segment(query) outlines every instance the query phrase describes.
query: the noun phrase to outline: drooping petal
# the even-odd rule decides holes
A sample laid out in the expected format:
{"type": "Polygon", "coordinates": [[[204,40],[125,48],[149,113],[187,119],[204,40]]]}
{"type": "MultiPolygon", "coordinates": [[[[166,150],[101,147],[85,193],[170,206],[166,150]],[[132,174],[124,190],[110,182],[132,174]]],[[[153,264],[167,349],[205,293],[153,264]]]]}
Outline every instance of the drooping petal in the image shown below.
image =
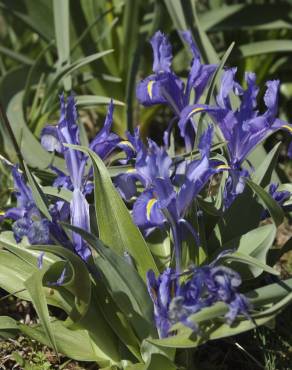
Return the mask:
{"type": "Polygon", "coordinates": [[[146,106],[150,106],[160,104],[167,104],[177,115],[184,105],[184,99],[183,84],[179,78],[175,74],[171,73],[161,73],[157,75],[151,75],[145,79],[140,82],[137,86],[136,90],[136,94],[137,98],[142,105],[146,106]]]}
{"type": "Polygon", "coordinates": [[[152,190],[146,190],[138,197],[133,207],[133,218],[136,225],[143,229],[154,227],[162,227],[165,221],[165,218],[159,206],[159,202],[155,197],[152,190]]]}

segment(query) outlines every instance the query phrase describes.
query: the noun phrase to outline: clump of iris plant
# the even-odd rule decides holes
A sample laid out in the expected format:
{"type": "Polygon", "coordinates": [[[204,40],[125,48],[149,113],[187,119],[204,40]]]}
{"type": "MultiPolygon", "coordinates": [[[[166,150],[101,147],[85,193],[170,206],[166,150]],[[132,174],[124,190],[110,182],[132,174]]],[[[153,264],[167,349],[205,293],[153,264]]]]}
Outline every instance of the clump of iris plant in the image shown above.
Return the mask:
{"type": "MultiPolygon", "coordinates": [[[[235,79],[236,69],[232,68],[224,71],[215,105],[207,105],[199,102],[216,69],[216,65],[204,65],[189,32],[182,33],[192,55],[191,65],[186,84],[171,69],[172,57],[172,48],[166,36],[158,31],[151,40],[154,56],[153,73],[137,85],[137,98],[145,106],[160,104],[168,105],[174,111],[174,116],[164,134],[164,144],[162,148],[149,138],[144,144],[137,128],[133,134],[127,133],[127,141],[111,132],[113,117],[113,102],[110,103],[103,128],[91,142],[88,147],[105,161],[116,150],[124,151],[125,157],[119,163],[132,165],[131,169],[113,178],[116,189],[128,204],[134,221],[146,238],[156,229],[164,229],[171,233],[174,261],[156,276],[153,271],[148,271],[147,278],[148,291],[154,305],[154,319],[159,335],[163,338],[172,334],[172,326],[179,322],[199,333],[199,328],[191,318],[193,314],[218,302],[223,302],[229,307],[225,319],[231,325],[239,314],[249,318],[250,305],[246,297],[238,291],[242,281],[239,274],[228,267],[219,264],[222,253],[212,262],[203,266],[182,266],[182,243],[185,238],[191,236],[197,249],[201,248],[200,235],[188,219],[188,215],[194,208],[194,201],[215,176],[223,171],[228,171],[224,192],[224,212],[244,189],[245,179],[249,177],[252,169],[247,170],[243,165],[251,151],[271,134],[280,129],[292,131],[292,126],[277,118],[279,81],[269,81],[264,99],[267,111],[259,113],[256,100],[258,92],[255,73],[246,73],[247,89],[243,89],[235,79]],[[198,130],[196,118],[198,113],[206,113],[217,126],[226,142],[226,162],[212,158],[212,146],[214,142],[214,126],[211,122],[198,140],[198,151],[195,157],[187,156],[173,159],[168,153],[170,134],[176,121],[185,145],[186,152],[192,151],[198,130]],[[231,104],[230,94],[237,96],[239,104],[234,108],[231,104]]],[[[90,219],[88,197],[93,189],[92,179],[93,173],[86,154],[71,147],[81,144],[77,119],[77,112],[73,95],[66,100],[62,94],[60,98],[61,112],[59,124],[45,127],[41,135],[41,143],[46,150],[64,157],[67,169],[66,173],[55,167],[50,168],[57,175],[52,186],[70,190],[72,194],[72,201],[59,200],[49,205],[51,220],[47,220],[39,211],[29,187],[16,166],[12,172],[16,191],[17,207],[8,210],[4,216],[13,220],[12,230],[18,243],[26,236],[31,244],[59,244],[74,251],[86,264],[91,254],[89,246],[79,233],[75,232],[69,238],[60,225],[61,220],[90,233],[90,219]]],[[[278,192],[276,184],[271,184],[269,193],[282,207],[290,195],[288,192],[278,192]]]]}

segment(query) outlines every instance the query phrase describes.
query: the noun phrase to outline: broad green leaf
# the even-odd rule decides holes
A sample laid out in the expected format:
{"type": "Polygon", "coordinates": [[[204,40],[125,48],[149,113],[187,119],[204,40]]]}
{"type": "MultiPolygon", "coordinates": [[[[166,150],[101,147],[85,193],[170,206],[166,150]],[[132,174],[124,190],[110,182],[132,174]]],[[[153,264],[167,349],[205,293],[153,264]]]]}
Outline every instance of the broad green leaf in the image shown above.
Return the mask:
{"type": "Polygon", "coordinates": [[[36,269],[38,270],[34,271],[24,283],[24,285],[29,293],[38,316],[43,327],[49,343],[56,353],[58,353],[58,350],[54,336],[54,333],[51,326],[51,320],[49,314],[46,298],[43,288],[42,281],[45,271],[36,269]]]}
{"type": "MultiPolygon", "coordinates": [[[[15,239],[12,232],[8,231],[5,231],[0,234],[0,246],[8,250],[12,253],[16,255],[34,268],[38,267],[37,266],[37,260],[40,253],[36,251],[33,251],[28,248],[29,242],[25,237],[20,243],[16,243],[15,239]]],[[[51,253],[46,253],[43,258],[43,265],[48,266],[60,260],[58,257],[51,253]]]]}
{"type": "Polygon", "coordinates": [[[70,320],[67,320],[68,325],[72,325],[72,327],[79,322],[86,313],[90,302],[91,296],[91,283],[89,274],[87,269],[83,261],[76,255],[67,249],[63,247],[52,245],[45,246],[44,244],[40,246],[31,246],[30,249],[35,250],[39,250],[47,252],[54,253],[68,260],[71,266],[73,274],[72,275],[70,281],[65,281],[63,285],[74,295],[75,299],[75,303],[73,307],[71,307],[71,311],[69,314],[70,320]]]}
{"type": "Polygon", "coordinates": [[[151,357],[146,364],[145,369],[146,370],[156,370],[160,369],[167,370],[176,370],[177,368],[175,364],[170,360],[166,357],[158,353],[154,353],[151,357]]]}
{"type": "Polygon", "coordinates": [[[251,177],[253,182],[260,186],[265,187],[270,183],[273,172],[277,163],[278,158],[281,146],[281,142],[277,143],[274,147],[268,154],[264,159],[260,165],[256,167],[256,170],[252,173],[251,177]]]}
{"type": "Polygon", "coordinates": [[[22,108],[22,104],[23,90],[12,97],[8,104],[7,111],[7,115],[18,144],[20,147],[23,157],[27,164],[34,168],[34,167],[42,169],[47,168],[52,162],[52,158],[55,166],[62,170],[65,168],[63,159],[56,157],[56,155],[53,159],[52,155],[45,151],[39,142],[28,128],[25,121],[22,108]],[[30,149],[33,148],[33,151],[30,149]]]}
{"type": "Polygon", "coordinates": [[[272,197],[272,196],[261,187],[253,182],[249,180],[245,181],[249,187],[253,190],[264,204],[265,206],[268,210],[276,226],[278,226],[282,223],[284,218],[284,214],[282,209],[278,204],[272,197]]]}
{"type": "MultiPolygon", "coordinates": [[[[100,279],[95,279],[95,288],[96,306],[98,306],[101,312],[101,315],[106,319],[108,324],[115,333],[120,340],[137,359],[141,362],[142,358],[140,352],[140,341],[134,331],[128,319],[121,311],[106,288],[104,282],[100,279]]],[[[89,319],[88,321],[90,326],[90,319],[92,316],[93,320],[95,316],[89,315],[89,319]]]]}
{"type": "MultiPolygon", "coordinates": [[[[274,224],[269,224],[257,228],[237,238],[230,241],[223,245],[222,249],[234,249],[241,254],[252,257],[265,266],[268,251],[272,246],[276,236],[276,228],[274,224]]],[[[258,265],[258,266],[252,264],[249,264],[249,269],[232,264],[233,268],[237,269],[236,266],[239,268],[240,273],[242,277],[247,278],[256,277],[262,273],[265,269],[258,265]]],[[[275,273],[275,270],[271,269],[270,273],[275,273]]]]}
{"type": "Polygon", "coordinates": [[[103,243],[111,248],[118,254],[123,256],[127,251],[133,258],[135,264],[143,280],[146,280],[147,271],[151,269],[158,274],[158,270],[150,251],[138,228],[133,222],[129,211],[111,181],[109,173],[102,160],[93,152],[87,148],[70,145],[73,148],[81,151],[89,155],[92,161],[94,171],[95,197],[95,209],[99,232],[99,236],[103,243]]]}
{"type": "MultiPolygon", "coordinates": [[[[1,288],[8,292],[13,294],[18,297],[25,300],[31,301],[31,298],[24,284],[31,274],[33,270],[31,265],[22,260],[15,255],[6,251],[0,250],[1,263],[0,266],[0,284],[1,288]],[[13,266],[13,269],[10,267],[13,266]]],[[[47,297],[48,303],[61,308],[65,310],[65,311],[69,308],[65,301],[63,300],[57,292],[52,293],[51,289],[45,288],[45,292],[47,297]]]]}
{"type": "Polygon", "coordinates": [[[101,274],[103,275],[105,284],[108,288],[114,300],[134,327],[140,337],[144,338],[150,334],[156,336],[156,331],[153,326],[153,306],[145,284],[133,266],[124,258],[115,253],[112,249],[106,247],[93,235],[71,225],[67,225],[68,228],[80,234],[93,248],[97,252],[99,256],[94,258],[94,262],[101,274]]]}
{"type": "MultiPolygon", "coordinates": [[[[53,329],[55,339],[59,352],[73,359],[80,361],[97,361],[100,363],[106,360],[102,357],[98,357],[94,351],[89,334],[86,330],[71,330],[65,327],[63,321],[55,320],[51,322],[52,331],[53,329]]],[[[24,334],[29,336],[34,339],[46,345],[51,345],[46,337],[43,327],[39,325],[35,326],[30,326],[19,324],[19,328],[24,334]]]]}
{"type": "MultiPolygon", "coordinates": [[[[92,297],[91,290],[92,292],[91,281],[86,266],[80,258],[68,250],[62,247],[50,245],[51,246],[34,246],[30,249],[40,249],[44,251],[52,251],[69,261],[73,274],[59,287],[55,287],[56,290],[65,289],[72,293],[74,300],[71,301],[70,310],[67,311],[68,317],[63,325],[72,330],[72,334],[78,329],[84,329],[88,330],[92,342],[92,346],[97,356],[111,362],[115,363],[118,358],[117,339],[104,318],[96,301],[96,297],[92,297]],[[107,333],[106,338],[103,334],[107,333]]],[[[49,269],[44,276],[44,285],[51,279],[49,269]]],[[[66,271],[65,277],[69,273],[66,271]]]]}

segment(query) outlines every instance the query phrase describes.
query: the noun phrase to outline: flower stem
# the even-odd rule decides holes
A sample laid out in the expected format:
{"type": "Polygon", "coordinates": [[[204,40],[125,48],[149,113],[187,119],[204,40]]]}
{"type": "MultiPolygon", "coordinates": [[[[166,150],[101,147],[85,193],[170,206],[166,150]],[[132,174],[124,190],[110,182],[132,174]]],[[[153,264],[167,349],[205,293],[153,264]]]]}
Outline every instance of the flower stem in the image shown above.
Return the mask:
{"type": "Polygon", "coordinates": [[[177,226],[178,225],[172,224],[171,227],[173,237],[174,249],[176,265],[176,272],[179,273],[180,273],[181,267],[181,240],[179,230],[177,226]]]}

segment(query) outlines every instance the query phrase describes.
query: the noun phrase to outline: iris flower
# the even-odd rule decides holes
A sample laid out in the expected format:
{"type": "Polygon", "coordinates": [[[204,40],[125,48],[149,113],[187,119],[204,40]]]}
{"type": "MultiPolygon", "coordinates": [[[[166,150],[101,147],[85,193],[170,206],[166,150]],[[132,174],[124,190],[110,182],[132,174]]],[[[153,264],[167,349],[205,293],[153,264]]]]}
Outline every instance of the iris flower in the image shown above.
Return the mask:
{"type": "Polygon", "coordinates": [[[195,322],[190,320],[190,316],[195,313],[218,302],[225,302],[228,306],[229,310],[225,316],[227,322],[230,326],[239,314],[242,314],[248,318],[250,318],[248,311],[250,308],[249,300],[242,294],[238,293],[238,288],[241,284],[241,279],[238,273],[229,268],[222,266],[215,265],[220,257],[220,254],[211,264],[200,267],[192,267],[182,273],[178,274],[175,270],[168,268],[156,278],[154,273],[151,269],[147,275],[147,284],[149,293],[154,305],[154,316],[157,329],[160,337],[163,338],[168,336],[173,325],[180,322],[193,330],[198,332],[198,327],[195,322]]]}
{"type": "MultiPolygon", "coordinates": [[[[92,186],[87,180],[88,171],[86,169],[86,165],[88,157],[83,153],[66,146],[65,144],[81,145],[78,125],[77,124],[77,112],[74,98],[71,94],[68,98],[66,105],[63,94],[60,98],[61,106],[61,114],[59,122],[57,126],[46,126],[42,132],[41,139],[43,147],[49,151],[56,151],[63,154],[69,174],[68,176],[57,169],[53,168],[58,175],[54,183],[54,186],[69,188],[74,193],[70,204],[70,223],[87,231],[90,231],[89,206],[85,196],[92,190],[92,186]]],[[[97,153],[103,159],[107,157],[117,146],[120,141],[119,137],[115,134],[110,132],[113,116],[113,104],[111,101],[104,125],[100,132],[96,136],[89,145],[90,149],[97,153]]],[[[89,257],[90,251],[87,245],[80,235],[73,232],[72,235],[75,251],[85,260],[89,257]]],[[[64,208],[66,206],[63,201],[64,208]]]]}
{"type": "Polygon", "coordinates": [[[149,148],[141,145],[137,157],[134,169],[127,173],[117,176],[115,183],[120,193],[126,200],[130,200],[134,196],[138,196],[135,201],[132,214],[135,223],[143,230],[146,235],[150,233],[154,228],[163,228],[169,225],[172,231],[175,253],[177,270],[180,269],[181,242],[186,231],[191,233],[199,244],[198,238],[196,233],[186,219],[186,214],[195,198],[206,184],[212,175],[224,169],[224,166],[219,166],[209,158],[213,131],[211,125],[202,136],[199,144],[199,148],[201,153],[201,159],[192,161],[184,162],[184,172],[178,176],[175,170],[173,162],[164,149],[159,147],[155,142],[149,140],[149,148]],[[138,195],[137,188],[138,181],[142,185],[144,189],[142,193],[138,195]]]}
{"type": "Polygon", "coordinates": [[[12,174],[14,181],[14,185],[17,202],[17,206],[9,209],[4,215],[4,218],[9,218],[14,221],[12,228],[15,240],[19,243],[25,236],[29,239],[30,244],[39,245],[52,243],[52,238],[65,245],[68,242],[65,234],[57,223],[58,220],[64,220],[56,205],[49,208],[50,213],[52,217],[52,221],[45,219],[41,214],[37,207],[33,198],[32,192],[25,182],[24,179],[17,166],[12,168],[12,174]]]}
{"type": "MultiPolygon", "coordinates": [[[[173,56],[171,46],[166,36],[158,30],[150,41],[153,49],[153,74],[147,77],[138,84],[136,92],[137,97],[140,103],[146,106],[161,104],[166,104],[175,112],[175,119],[179,119],[184,108],[191,104],[196,104],[202,95],[210,79],[216,68],[216,65],[202,65],[200,58],[200,54],[193,41],[190,32],[183,32],[182,35],[188,45],[193,57],[189,73],[186,84],[172,71],[171,66],[173,56]],[[192,90],[194,90],[194,98],[191,97],[192,90]]],[[[195,126],[193,121],[191,120],[185,131],[181,133],[185,141],[186,148],[189,152],[193,147],[195,126]]],[[[165,145],[168,146],[169,137],[169,133],[172,128],[174,121],[173,119],[166,131],[164,137],[165,145]]]]}
{"type": "Polygon", "coordinates": [[[235,79],[236,68],[232,68],[225,71],[223,75],[217,100],[217,106],[211,106],[196,104],[188,106],[182,111],[180,120],[178,124],[182,132],[185,133],[191,117],[198,113],[206,112],[213,118],[218,125],[227,143],[227,147],[230,167],[230,176],[225,187],[226,203],[227,207],[231,204],[235,197],[243,191],[245,179],[250,174],[242,166],[243,162],[247,159],[249,154],[261,143],[272,134],[278,130],[282,129],[292,132],[292,126],[289,124],[277,118],[278,104],[279,80],[268,81],[266,84],[267,88],[264,97],[264,101],[266,108],[265,113],[260,113],[257,109],[257,95],[259,90],[256,84],[256,75],[253,73],[246,73],[245,78],[248,87],[245,91],[235,79]],[[233,93],[238,97],[240,103],[237,108],[232,107],[230,95],[233,93]]]}

